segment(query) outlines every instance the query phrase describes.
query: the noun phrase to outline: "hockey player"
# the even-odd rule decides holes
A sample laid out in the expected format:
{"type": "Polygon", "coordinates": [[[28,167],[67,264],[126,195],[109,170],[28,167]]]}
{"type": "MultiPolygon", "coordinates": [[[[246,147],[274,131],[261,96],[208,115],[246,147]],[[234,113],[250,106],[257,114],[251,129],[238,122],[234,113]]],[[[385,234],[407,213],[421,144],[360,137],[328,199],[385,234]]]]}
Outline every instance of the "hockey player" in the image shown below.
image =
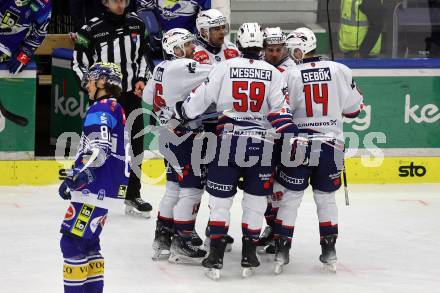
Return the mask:
{"type": "Polygon", "coordinates": [[[286,42],[286,38],[282,31],[279,27],[269,27],[264,30],[264,60],[276,67],[280,72],[283,72],[290,67],[295,65],[294,61],[290,57],[285,46],[286,42]]]}
{"type": "MultiPolygon", "coordinates": [[[[146,49],[146,37],[148,33],[142,20],[134,13],[128,13],[130,0],[101,0],[106,10],[101,15],[90,20],[77,34],[72,67],[80,81],[88,66],[96,62],[113,62],[119,65],[123,74],[122,85],[122,92],[117,101],[124,109],[128,117],[133,112],[142,107],[141,99],[143,90],[150,72],[147,63],[146,49]]],[[[149,218],[152,206],[141,198],[141,168],[144,149],[144,138],[134,136],[144,128],[143,115],[138,115],[133,121],[130,132],[131,138],[133,168],[131,172],[125,201],[126,207],[126,214],[149,218]]]]}
{"type": "Polygon", "coordinates": [[[317,209],[322,253],[319,258],[326,267],[335,271],[336,257],[335,245],[338,234],[338,212],[335,200],[335,191],[339,189],[341,184],[341,171],[343,167],[344,145],[342,116],[353,118],[357,116],[363,107],[363,99],[353,79],[351,70],[344,65],[315,56],[316,38],[313,32],[307,28],[300,28],[295,30],[296,40],[292,40],[292,44],[296,42],[296,46],[291,45],[289,51],[293,58],[301,57],[299,64],[288,70],[284,76],[287,83],[294,123],[298,125],[301,133],[306,133],[312,143],[309,152],[309,158],[305,160],[304,164],[297,167],[285,167],[282,162],[277,171],[276,182],[274,186],[274,193],[282,196],[275,224],[276,262],[275,272],[280,274],[283,265],[289,263],[289,252],[294,231],[294,227],[298,208],[301,202],[305,189],[311,184],[317,209]]]}
{"type": "MultiPolygon", "coordinates": [[[[203,175],[195,175],[191,167],[191,152],[195,133],[190,135],[185,141],[178,145],[165,142],[161,132],[159,139],[161,145],[167,144],[178,160],[178,167],[167,162],[165,153],[165,163],[167,167],[167,180],[166,191],[160,203],[154,242],[153,247],[154,252],[153,259],[158,259],[171,248],[170,262],[179,263],[200,263],[207,252],[196,247],[202,244],[200,239],[198,238],[199,243],[195,243],[193,237],[199,237],[193,234],[196,216],[204,189],[204,180],[203,175]],[[171,240],[175,228],[175,237],[171,240]]],[[[174,107],[176,103],[185,99],[193,89],[200,85],[207,78],[212,66],[207,64],[199,64],[193,60],[195,36],[185,29],[176,28],[165,33],[162,42],[166,60],[156,66],[153,73],[153,78],[149,80],[143,97],[147,104],[153,104],[153,108],[162,126],[166,126],[174,112],[174,107]]],[[[179,136],[183,136],[189,131],[181,127],[173,130],[179,136]]]]}
{"type": "MultiPolygon", "coordinates": [[[[286,38],[279,27],[269,27],[264,30],[264,60],[277,68],[280,72],[284,73],[289,67],[295,66],[295,62],[290,57],[285,46],[286,42],[286,38]]],[[[265,215],[267,225],[259,239],[259,246],[263,248],[259,251],[264,251],[271,254],[275,253],[275,248],[273,238],[274,222],[278,208],[277,203],[277,196],[273,194],[268,197],[268,203],[265,215]]],[[[277,148],[274,152],[281,152],[277,148]]]]}
{"type": "Polygon", "coordinates": [[[46,37],[49,23],[51,16],[52,4],[52,0],[6,0],[0,2],[0,17],[1,21],[0,28],[0,63],[5,62],[10,72],[14,75],[23,70],[33,55],[35,51],[40,45],[46,37]]]}
{"type": "MultiPolygon", "coordinates": [[[[200,12],[196,21],[196,25],[198,32],[198,43],[195,50],[194,60],[202,64],[216,64],[222,61],[237,57],[238,57],[240,53],[236,46],[229,41],[225,40],[225,36],[229,33],[229,24],[225,16],[218,9],[211,9],[200,12]]],[[[217,118],[204,120],[204,125],[205,131],[215,132],[215,128],[217,124],[217,118]]],[[[229,234],[226,237],[228,244],[226,250],[231,251],[234,240],[229,234]]],[[[209,226],[206,227],[205,234],[206,238],[204,247],[209,248],[209,226]]],[[[212,112],[213,109],[208,109],[208,112],[212,112]]]]}
{"type": "Polygon", "coordinates": [[[104,278],[104,259],[100,252],[100,234],[105,223],[108,209],[114,206],[123,205],[130,171],[129,161],[126,155],[129,145],[128,134],[124,131],[125,123],[125,113],[121,106],[117,103],[116,98],[121,92],[122,84],[122,74],[118,66],[112,63],[95,63],[89,70],[83,80],[90,98],[93,102],[85,116],[82,135],[78,152],[74,163],[74,167],[60,186],[59,193],[62,198],[71,202],[61,226],[62,237],[60,243],[61,249],[64,259],[64,292],[72,293],[93,292],[103,292],[104,278]]]}
{"type": "Polygon", "coordinates": [[[224,38],[229,32],[229,24],[225,16],[223,16],[221,12],[216,9],[210,9],[205,11],[200,12],[196,21],[196,25],[198,32],[198,44],[193,58],[200,63],[209,64],[215,64],[228,59],[234,58],[239,56],[239,52],[236,46],[224,38]]]}
{"type": "Polygon", "coordinates": [[[227,242],[225,236],[228,232],[232,202],[237,189],[237,182],[240,177],[244,177],[244,185],[242,230],[243,234],[242,258],[243,276],[247,278],[260,263],[256,254],[256,248],[267,203],[267,197],[272,191],[273,174],[274,168],[270,161],[263,163],[263,151],[268,129],[266,115],[272,112],[269,119],[273,122],[278,131],[297,130],[292,122],[290,114],[282,110],[285,103],[281,73],[271,65],[259,59],[263,48],[263,34],[258,23],[245,23],[238,29],[237,42],[238,46],[243,55],[220,63],[214,67],[207,80],[183,103],[176,103],[176,118],[184,120],[193,119],[204,112],[212,103],[216,104],[217,112],[224,114],[219,117],[217,151],[215,159],[209,164],[206,188],[209,194],[210,220],[209,224],[211,241],[209,255],[201,264],[210,269],[207,276],[218,280],[223,263],[223,258],[227,242]],[[251,156],[258,158],[253,166],[248,166],[244,160],[251,156]],[[222,151],[224,142],[227,152],[222,151]]]}

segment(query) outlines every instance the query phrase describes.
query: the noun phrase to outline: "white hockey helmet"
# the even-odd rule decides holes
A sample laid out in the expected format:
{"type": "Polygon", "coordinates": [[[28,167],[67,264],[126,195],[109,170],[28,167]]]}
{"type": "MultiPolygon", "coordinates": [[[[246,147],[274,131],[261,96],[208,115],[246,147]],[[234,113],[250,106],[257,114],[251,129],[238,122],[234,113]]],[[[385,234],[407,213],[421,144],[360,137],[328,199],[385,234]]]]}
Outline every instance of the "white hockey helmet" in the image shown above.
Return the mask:
{"type": "Polygon", "coordinates": [[[276,45],[280,44],[284,45],[286,41],[286,39],[280,27],[268,27],[266,28],[265,28],[263,33],[264,35],[264,44],[265,46],[270,45],[276,45]]]}
{"type": "Polygon", "coordinates": [[[182,28],[174,28],[164,33],[162,40],[162,45],[163,49],[167,55],[170,55],[176,58],[182,58],[182,56],[176,56],[175,52],[174,51],[175,48],[179,48],[184,51],[184,44],[188,42],[192,42],[195,40],[195,36],[187,30],[182,28]]]}
{"type": "Polygon", "coordinates": [[[237,35],[237,45],[242,48],[248,48],[252,47],[263,48],[263,39],[264,41],[263,33],[261,29],[261,26],[257,23],[244,23],[239,27],[237,35]]]}
{"type": "Polygon", "coordinates": [[[200,36],[206,41],[209,42],[209,29],[216,27],[225,26],[225,34],[229,34],[229,24],[226,17],[217,9],[208,9],[210,10],[201,11],[198,15],[196,21],[196,26],[200,36]],[[207,37],[203,36],[202,30],[206,30],[207,37]]]}
{"type": "Polygon", "coordinates": [[[286,46],[291,54],[294,52],[290,49],[294,46],[296,47],[292,49],[298,48],[302,51],[304,55],[316,49],[317,44],[316,37],[312,30],[309,30],[311,29],[305,27],[301,27],[293,31],[287,36],[286,41],[286,46]]]}

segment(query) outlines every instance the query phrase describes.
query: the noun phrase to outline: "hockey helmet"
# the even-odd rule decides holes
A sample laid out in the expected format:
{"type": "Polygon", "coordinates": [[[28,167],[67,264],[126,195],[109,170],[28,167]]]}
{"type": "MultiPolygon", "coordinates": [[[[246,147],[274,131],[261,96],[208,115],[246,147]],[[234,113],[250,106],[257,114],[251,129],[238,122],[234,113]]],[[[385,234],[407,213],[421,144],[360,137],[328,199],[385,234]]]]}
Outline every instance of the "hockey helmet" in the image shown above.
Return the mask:
{"type": "Polygon", "coordinates": [[[83,76],[82,85],[84,89],[89,80],[98,80],[103,79],[106,84],[114,85],[121,89],[122,89],[122,75],[120,67],[116,64],[113,63],[97,62],[90,67],[88,72],[83,76]]]}
{"type": "Polygon", "coordinates": [[[174,51],[175,48],[179,48],[184,51],[184,44],[188,42],[192,42],[195,40],[195,36],[187,30],[182,28],[175,28],[166,32],[163,36],[162,41],[162,45],[163,49],[167,55],[173,56],[175,58],[183,58],[181,57],[176,55],[174,51]]]}
{"type": "Polygon", "coordinates": [[[226,17],[217,9],[208,9],[210,10],[201,11],[198,15],[196,21],[196,26],[198,31],[201,38],[208,42],[209,42],[209,29],[211,28],[225,26],[225,34],[229,34],[229,24],[226,17]],[[202,30],[205,30],[205,37],[202,33],[202,30]]]}
{"type": "Polygon", "coordinates": [[[286,41],[286,39],[280,27],[266,27],[263,33],[264,39],[264,46],[271,45],[277,45],[279,44],[284,45],[286,41]]]}
{"type": "Polygon", "coordinates": [[[262,33],[261,26],[257,23],[244,23],[239,27],[237,35],[237,45],[242,48],[250,48],[252,47],[263,48],[263,31],[262,33]]]}
{"type": "Polygon", "coordinates": [[[315,35],[311,29],[305,27],[301,27],[293,31],[287,36],[286,41],[286,46],[291,54],[294,52],[291,49],[299,48],[304,55],[316,49],[317,44],[315,35]]]}

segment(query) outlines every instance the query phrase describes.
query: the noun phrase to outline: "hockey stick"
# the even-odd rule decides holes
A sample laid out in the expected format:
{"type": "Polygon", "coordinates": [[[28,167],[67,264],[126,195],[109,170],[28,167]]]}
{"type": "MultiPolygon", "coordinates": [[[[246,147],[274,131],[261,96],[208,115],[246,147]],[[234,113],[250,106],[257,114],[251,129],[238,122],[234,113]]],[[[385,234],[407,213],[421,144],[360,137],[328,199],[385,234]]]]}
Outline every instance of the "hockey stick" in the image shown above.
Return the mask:
{"type": "Polygon", "coordinates": [[[0,111],[4,118],[9,120],[18,125],[23,126],[23,127],[28,125],[28,119],[26,118],[13,113],[7,110],[0,101],[0,111]]]}
{"type": "MultiPolygon", "coordinates": [[[[331,23],[329,9],[329,1],[331,0],[327,0],[327,4],[326,8],[327,14],[327,20],[329,36],[329,43],[331,56],[331,60],[334,61],[333,39],[332,36],[331,23]]],[[[345,196],[345,200],[346,206],[349,206],[348,186],[347,180],[345,163],[344,162],[344,167],[342,171],[343,175],[344,186],[345,196]]]]}
{"type": "Polygon", "coordinates": [[[89,167],[90,167],[93,162],[95,161],[99,154],[99,150],[98,148],[94,148],[91,155],[90,155],[89,159],[80,170],[72,179],[74,182],[78,178],[79,174],[83,172],[89,167]]]}

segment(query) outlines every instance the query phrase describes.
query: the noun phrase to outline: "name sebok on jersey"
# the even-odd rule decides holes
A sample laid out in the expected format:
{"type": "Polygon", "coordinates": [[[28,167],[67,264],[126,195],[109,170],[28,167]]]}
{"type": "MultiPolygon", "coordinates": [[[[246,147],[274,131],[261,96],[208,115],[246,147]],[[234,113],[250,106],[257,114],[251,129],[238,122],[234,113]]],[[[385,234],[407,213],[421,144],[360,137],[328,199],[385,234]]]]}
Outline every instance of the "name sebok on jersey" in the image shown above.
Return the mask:
{"type": "Polygon", "coordinates": [[[358,90],[352,77],[352,73],[350,69],[344,65],[336,62],[323,60],[318,57],[304,59],[302,63],[289,69],[284,76],[288,87],[289,97],[289,101],[293,116],[293,120],[300,130],[308,130],[313,133],[317,132],[339,140],[343,142],[343,116],[350,117],[356,117],[363,106],[363,97],[358,90]]]}

